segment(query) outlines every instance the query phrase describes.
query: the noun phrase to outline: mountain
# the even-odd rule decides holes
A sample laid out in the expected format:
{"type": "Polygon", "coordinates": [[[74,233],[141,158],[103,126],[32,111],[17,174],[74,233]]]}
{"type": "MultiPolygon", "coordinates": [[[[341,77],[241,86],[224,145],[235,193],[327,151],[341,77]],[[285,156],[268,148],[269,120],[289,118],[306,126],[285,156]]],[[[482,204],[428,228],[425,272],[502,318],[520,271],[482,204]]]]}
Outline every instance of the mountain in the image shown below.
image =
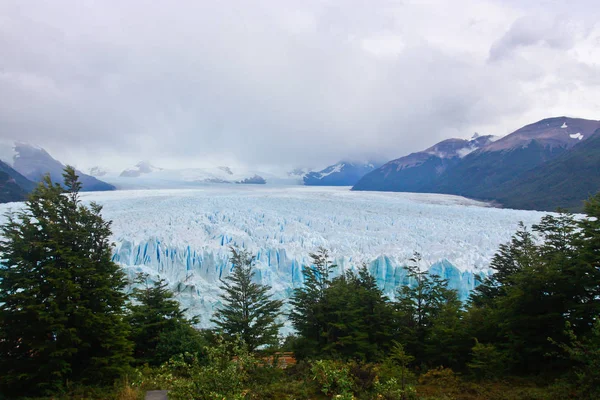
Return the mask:
{"type": "Polygon", "coordinates": [[[254,176],[237,181],[234,183],[241,184],[266,184],[266,180],[265,179],[258,175],[254,175],[254,176]]]}
{"type": "Polygon", "coordinates": [[[490,142],[462,157],[444,158],[431,158],[433,148],[395,160],[366,176],[355,186],[354,190],[376,190],[430,192],[453,194],[484,200],[495,201],[505,206],[549,210],[562,206],[574,207],[590,194],[598,190],[595,184],[595,166],[597,131],[600,127],[600,121],[561,117],[555,117],[542,120],[521,128],[499,140],[490,142]],[[574,175],[573,164],[589,173],[592,177],[574,175]],[[567,183],[567,179],[577,179],[579,182],[567,183]],[[563,193],[551,193],[552,188],[563,193]]]}
{"type": "Polygon", "coordinates": [[[27,192],[29,192],[35,188],[36,183],[28,179],[9,165],[6,163],[0,160],[0,171],[5,173],[20,187],[27,192]]]}
{"type": "Polygon", "coordinates": [[[120,175],[122,177],[138,177],[144,174],[149,174],[153,172],[160,171],[163,169],[155,167],[147,161],[141,161],[132,168],[124,170],[120,175]]]}
{"type": "Polygon", "coordinates": [[[96,166],[89,169],[89,175],[95,177],[102,177],[108,174],[108,171],[102,167],[96,166]]]}
{"type": "Polygon", "coordinates": [[[322,170],[310,172],[304,175],[303,180],[304,185],[317,186],[351,186],[355,184],[364,176],[375,169],[376,165],[373,163],[358,163],[343,161],[341,161],[322,170]]]}
{"type": "Polygon", "coordinates": [[[499,187],[495,194],[495,198],[503,205],[510,208],[548,210],[553,211],[559,206],[574,211],[582,211],[583,201],[600,190],[600,129],[598,130],[586,140],[578,143],[569,150],[549,161],[536,167],[499,187]]]}
{"type": "Polygon", "coordinates": [[[600,127],[600,121],[596,121],[563,117],[556,117],[542,120],[524,127],[466,156],[459,164],[445,172],[435,183],[435,191],[441,193],[456,194],[486,200],[496,200],[500,193],[499,188],[516,177],[541,165],[557,157],[580,142],[585,143],[590,136],[600,127]]]}
{"type": "Polygon", "coordinates": [[[174,188],[193,188],[208,184],[254,184],[277,183],[291,183],[293,178],[287,177],[280,178],[279,176],[251,170],[221,166],[197,168],[170,169],[157,167],[146,161],[141,161],[134,166],[119,173],[108,172],[102,179],[121,189],[151,189],[174,188]]]}
{"type": "Polygon", "coordinates": [[[1,161],[0,162],[0,203],[2,203],[25,200],[27,194],[35,187],[35,183],[29,180],[15,170],[7,164],[1,161]]]}
{"type": "Polygon", "coordinates": [[[445,171],[459,163],[462,158],[475,151],[492,143],[497,138],[491,135],[483,136],[476,134],[470,140],[460,139],[447,139],[423,151],[414,153],[389,162],[366,175],[356,183],[352,190],[380,190],[387,191],[420,192],[435,191],[435,182],[445,171]]]}
{"type": "MultiPolygon", "coordinates": [[[[1,142],[0,156],[3,161],[26,178],[35,182],[39,182],[45,174],[49,173],[53,181],[58,182],[62,182],[63,178],[62,176],[65,166],[42,148],[19,142],[1,142]]],[[[114,186],[110,185],[84,173],[77,171],[81,182],[83,191],[98,191],[115,190],[114,186]]]]}

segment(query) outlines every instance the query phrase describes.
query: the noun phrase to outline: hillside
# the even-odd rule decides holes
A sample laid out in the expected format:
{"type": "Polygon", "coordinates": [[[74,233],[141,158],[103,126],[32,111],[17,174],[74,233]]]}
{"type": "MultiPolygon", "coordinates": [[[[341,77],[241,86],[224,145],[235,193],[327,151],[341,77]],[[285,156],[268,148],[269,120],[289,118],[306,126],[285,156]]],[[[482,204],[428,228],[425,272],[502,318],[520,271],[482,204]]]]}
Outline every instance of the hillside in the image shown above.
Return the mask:
{"type": "MultiPolygon", "coordinates": [[[[39,182],[45,174],[49,174],[54,182],[62,182],[62,176],[65,165],[51,156],[45,149],[25,143],[15,142],[2,142],[2,153],[4,163],[12,168],[29,180],[35,182],[39,182]]],[[[101,191],[114,190],[116,187],[99,180],[92,176],[77,171],[84,191],[101,191]]]]}
{"type": "Polygon", "coordinates": [[[459,195],[476,199],[498,202],[508,207],[545,210],[553,210],[560,206],[578,210],[583,200],[600,188],[598,184],[598,159],[600,155],[597,132],[600,128],[600,121],[561,117],[542,120],[523,127],[499,140],[491,141],[461,157],[459,153],[440,153],[446,156],[441,158],[433,149],[444,142],[422,152],[414,153],[390,162],[367,175],[357,183],[353,189],[358,190],[427,192],[459,195]]]}
{"type": "Polygon", "coordinates": [[[27,193],[31,191],[35,187],[35,183],[27,179],[7,164],[0,160],[0,203],[19,201],[25,200],[27,193]]]}
{"type": "Polygon", "coordinates": [[[586,199],[600,190],[600,129],[586,141],[579,143],[570,150],[557,157],[506,183],[493,192],[494,197],[503,205],[510,208],[533,209],[553,211],[559,206],[574,211],[581,211],[583,206],[582,200],[586,199]]]}
{"type": "Polygon", "coordinates": [[[413,153],[389,162],[366,175],[354,186],[352,190],[368,190],[414,192],[434,192],[436,181],[440,175],[460,162],[462,158],[482,147],[492,143],[495,138],[491,136],[483,136],[475,135],[471,140],[459,139],[448,139],[420,152],[413,153]]]}
{"type": "Polygon", "coordinates": [[[303,178],[304,185],[315,186],[353,186],[364,176],[375,169],[377,164],[369,162],[365,163],[361,163],[342,161],[319,171],[308,172],[303,178]]]}
{"type": "Polygon", "coordinates": [[[499,187],[521,175],[557,157],[577,144],[586,142],[596,129],[600,128],[600,121],[595,121],[562,117],[545,119],[526,126],[499,140],[468,155],[454,167],[448,170],[438,178],[434,185],[434,191],[440,193],[454,194],[481,199],[492,200],[498,200],[499,187]]]}

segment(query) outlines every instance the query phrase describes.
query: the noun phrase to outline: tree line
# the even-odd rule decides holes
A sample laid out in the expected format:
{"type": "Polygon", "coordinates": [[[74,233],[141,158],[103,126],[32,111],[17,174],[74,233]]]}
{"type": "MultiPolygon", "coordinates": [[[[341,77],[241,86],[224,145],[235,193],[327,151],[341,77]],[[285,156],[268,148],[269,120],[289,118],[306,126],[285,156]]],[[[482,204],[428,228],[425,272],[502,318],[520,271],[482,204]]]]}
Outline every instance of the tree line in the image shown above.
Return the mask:
{"type": "Polygon", "coordinates": [[[317,375],[325,360],[364,363],[385,363],[387,359],[400,366],[403,391],[405,371],[423,373],[442,366],[478,379],[498,379],[512,375],[551,379],[570,375],[581,397],[598,395],[600,352],[600,193],[585,203],[585,216],[579,218],[565,212],[546,216],[530,229],[521,225],[508,243],[501,245],[491,264],[496,273],[480,281],[465,305],[458,298],[457,292],[448,288],[448,281],[420,269],[420,255],[416,253],[406,269],[410,284],[398,288],[393,300],[384,295],[366,266],[332,277],[335,268],[325,248],[311,254],[312,263],[303,267],[304,285],[294,290],[289,303],[291,311],[283,315],[283,302],[272,298],[269,287],[254,281],[253,257],[247,250],[231,248],[232,273],[222,281],[221,305],[213,316],[214,330],[200,331],[195,328],[198,318],[188,318],[163,279],[153,282],[147,274],[138,274],[133,289],[127,294],[128,279],[111,258],[110,223],[103,220],[99,204],[83,205],[79,198],[80,184],[73,168],[66,168],[62,186],[47,178],[34,190],[22,210],[8,216],[8,221],[1,227],[0,256],[0,393],[6,396],[45,395],[65,392],[72,384],[110,384],[130,371],[133,366],[147,365],[158,367],[172,361],[174,356],[208,360],[221,350],[220,343],[237,343],[249,353],[280,350],[293,351],[298,360],[312,361],[317,375]],[[285,317],[289,319],[296,333],[283,339],[278,335],[285,317]]]}

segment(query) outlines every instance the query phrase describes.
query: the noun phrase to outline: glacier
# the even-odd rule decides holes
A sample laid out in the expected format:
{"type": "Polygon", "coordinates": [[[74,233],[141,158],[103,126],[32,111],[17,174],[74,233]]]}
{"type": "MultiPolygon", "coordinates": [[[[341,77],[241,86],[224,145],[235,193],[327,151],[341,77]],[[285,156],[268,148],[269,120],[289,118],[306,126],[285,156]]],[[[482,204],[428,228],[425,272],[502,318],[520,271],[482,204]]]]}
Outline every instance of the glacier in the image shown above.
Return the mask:
{"type": "MultiPolygon", "coordinates": [[[[365,263],[381,289],[392,299],[399,285],[411,284],[404,268],[415,251],[422,254],[421,268],[448,279],[450,287],[457,290],[461,299],[465,300],[476,284],[476,277],[491,274],[489,264],[499,245],[509,240],[520,220],[528,225],[539,222],[542,212],[494,208],[485,203],[449,195],[350,191],[347,187],[266,186],[262,187],[220,184],[194,189],[133,190],[81,193],[83,202],[95,201],[103,206],[103,216],[112,221],[114,248],[113,260],[121,265],[132,279],[137,272],[147,272],[154,279],[165,279],[190,315],[200,315],[201,327],[209,327],[212,314],[219,305],[219,281],[231,273],[230,246],[246,248],[256,256],[255,280],[270,285],[276,298],[287,300],[295,288],[302,285],[302,267],[310,263],[310,253],[321,247],[328,249],[337,267],[334,276],[348,269],[355,270],[365,263]]],[[[0,205],[0,212],[20,208],[20,203],[0,205]]]]}

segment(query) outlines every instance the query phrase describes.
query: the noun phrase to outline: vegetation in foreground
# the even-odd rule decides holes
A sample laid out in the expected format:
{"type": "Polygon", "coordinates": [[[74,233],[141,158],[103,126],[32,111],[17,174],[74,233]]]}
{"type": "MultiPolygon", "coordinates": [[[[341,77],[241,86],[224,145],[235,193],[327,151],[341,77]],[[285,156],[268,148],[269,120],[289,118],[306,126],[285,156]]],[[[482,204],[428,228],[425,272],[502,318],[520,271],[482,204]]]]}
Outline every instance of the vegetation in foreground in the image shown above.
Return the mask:
{"type": "Polygon", "coordinates": [[[600,398],[600,193],[585,203],[586,217],[577,219],[566,213],[545,216],[531,231],[522,225],[509,243],[501,246],[492,263],[497,272],[479,285],[467,304],[462,304],[443,278],[420,271],[418,253],[407,268],[408,283],[400,288],[393,301],[384,296],[366,267],[337,276],[324,248],[312,255],[313,263],[304,267],[305,285],[293,293],[289,318],[297,334],[280,340],[275,335],[281,325],[281,302],[270,298],[269,287],[253,282],[252,258],[244,250],[232,249],[233,275],[223,282],[223,305],[214,316],[215,331],[194,330],[197,320],[187,318],[163,280],[151,281],[149,275],[139,275],[129,296],[125,291],[128,283],[118,266],[111,261],[110,224],[102,219],[100,205],[83,206],[78,197],[80,185],[73,169],[67,167],[64,187],[45,180],[31,195],[24,210],[11,216],[2,228],[0,282],[0,398],[139,399],[150,389],[169,389],[171,399],[591,399],[600,398]],[[293,350],[298,363],[280,369],[278,355],[293,350]]]}

